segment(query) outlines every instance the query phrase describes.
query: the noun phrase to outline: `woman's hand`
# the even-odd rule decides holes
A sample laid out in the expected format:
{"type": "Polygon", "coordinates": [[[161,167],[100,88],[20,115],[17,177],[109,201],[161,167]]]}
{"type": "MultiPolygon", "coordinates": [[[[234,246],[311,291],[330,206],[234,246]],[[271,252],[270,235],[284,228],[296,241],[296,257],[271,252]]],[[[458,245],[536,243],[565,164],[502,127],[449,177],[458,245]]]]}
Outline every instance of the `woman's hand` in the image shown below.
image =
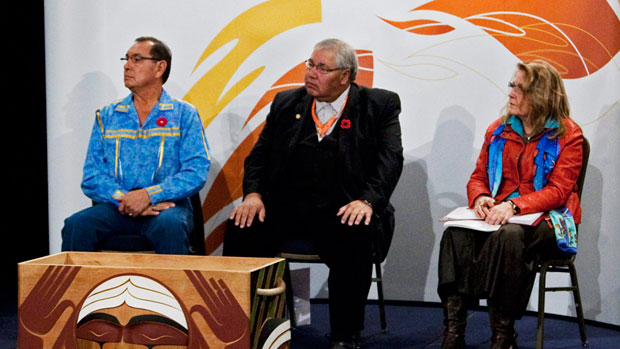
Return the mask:
{"type": "Polygon", "coordinates": [[[477,197],[475,201],[474,202],[474,211],[476,215],[480,218],[484,219],[487,218],[490,212],[489,210],[495,206],[495,202],[493,198],[490,197],[485,195],[480,195],[482,196],[477,197]]]}
{"type": "Polygon", "coordinates": [[[505,224],[514,214],[512,205],[508,202],[503,202],[500,204],[494,205],[491,209],[487,210],[490,212],[486,215],[485,222],[492,225],[505,224]]]}

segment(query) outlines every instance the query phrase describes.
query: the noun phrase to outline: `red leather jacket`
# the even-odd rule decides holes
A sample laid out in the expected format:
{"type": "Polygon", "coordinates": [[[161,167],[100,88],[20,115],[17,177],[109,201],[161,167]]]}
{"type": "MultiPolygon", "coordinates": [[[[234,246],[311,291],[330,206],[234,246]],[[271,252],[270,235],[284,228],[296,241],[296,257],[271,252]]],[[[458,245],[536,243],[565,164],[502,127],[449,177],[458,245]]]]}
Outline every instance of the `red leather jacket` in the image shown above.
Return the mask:
{"type": "MultiPolygon", "coordinates": [[[[526,145],[518,134],[507,124],[500,137],[507,139],[502,155],[503,173],[502,181],[495,199],[500,202],[505,199],[518,188],[521,196],[517,198],[511,199],[519,208],[522,214],[538,212],[545,212],[563,206],[567,206],[572,213],[576,223],[580,223],[581,213],[576,182],[580,173],[582,162],[582,149],[583,135],[579,126],[570,119],[564,119],[566,134],[560,138],[560,152],[554,169],[548,177],[546,187],[536,192],[533,183],[536,170],[534,159],[537,152],[536,147],[541,134],[533,138],[526,145]]],[[[500,124],[499,118],[489,126],[485,135],[485,140],[473,172],[467,185],[467,191],[470,208],[472,207],[476,198],[481,195],[491,196],[487,174],[488,149],[491,136],[494,131],[500,124]]]]}

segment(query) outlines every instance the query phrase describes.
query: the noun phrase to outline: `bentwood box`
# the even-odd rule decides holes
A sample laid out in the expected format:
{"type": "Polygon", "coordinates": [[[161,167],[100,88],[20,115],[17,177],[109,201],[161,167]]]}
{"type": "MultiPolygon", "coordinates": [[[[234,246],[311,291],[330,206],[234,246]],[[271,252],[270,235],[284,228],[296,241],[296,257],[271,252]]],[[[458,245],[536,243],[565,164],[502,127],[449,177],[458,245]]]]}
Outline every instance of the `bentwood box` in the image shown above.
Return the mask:
{"type": "Polygon", "coordinates": [[[23,348],[101,348],[107,343],[172,348],[275,348],[288,346],[290,338],[290,326],[288,320],[284,319],[285,307],[283,275],[286,261],[278,258],[251,258],[114,253],[65,252],[24,262],[18,265],[19,282],[18,307],[18,347],[23,348]]]}

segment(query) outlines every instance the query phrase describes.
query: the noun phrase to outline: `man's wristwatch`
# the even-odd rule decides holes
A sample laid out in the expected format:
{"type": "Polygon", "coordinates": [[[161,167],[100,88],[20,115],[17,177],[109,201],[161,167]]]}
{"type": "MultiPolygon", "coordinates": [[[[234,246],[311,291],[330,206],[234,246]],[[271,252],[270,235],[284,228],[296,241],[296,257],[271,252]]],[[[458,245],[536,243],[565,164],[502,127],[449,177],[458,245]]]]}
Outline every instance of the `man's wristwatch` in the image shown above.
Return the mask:
{"type": "Polygon", "coordinates": [[[506,201],[512,206],[513,212],[515,214],[520,214],[520,211],[519,207],[515,204],[514,203],[514,202],[510,200],[506,201]]]}

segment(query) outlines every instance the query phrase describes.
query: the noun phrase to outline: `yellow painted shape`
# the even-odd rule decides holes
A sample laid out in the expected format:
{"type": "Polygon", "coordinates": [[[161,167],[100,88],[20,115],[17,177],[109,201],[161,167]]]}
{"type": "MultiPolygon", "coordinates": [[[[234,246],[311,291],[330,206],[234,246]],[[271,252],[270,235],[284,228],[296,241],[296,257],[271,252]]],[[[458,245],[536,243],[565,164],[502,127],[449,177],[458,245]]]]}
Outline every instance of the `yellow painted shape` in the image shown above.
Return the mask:
{"type": "Polygon", "coordinates": [[[195,85],[189,90],[184,99],[194,105],[200,113],[203,125],[205,129],[210,123],[221,111],[227,105],[253,82],[264,70],[265,66],[258,67],[243,77],[226,92],[223,91],[232,77],[242,63],[255,51],[267,41],[284,32],[296,27],[321,21],[321,0],[271,0],[260,4],[247,10],[232,21],[218,33],[205,50],[194,67],[194,71],[204,60],[223,46],[232,41],[236,41],[234,48],[220,61],[199,79],[195,85]]]}

